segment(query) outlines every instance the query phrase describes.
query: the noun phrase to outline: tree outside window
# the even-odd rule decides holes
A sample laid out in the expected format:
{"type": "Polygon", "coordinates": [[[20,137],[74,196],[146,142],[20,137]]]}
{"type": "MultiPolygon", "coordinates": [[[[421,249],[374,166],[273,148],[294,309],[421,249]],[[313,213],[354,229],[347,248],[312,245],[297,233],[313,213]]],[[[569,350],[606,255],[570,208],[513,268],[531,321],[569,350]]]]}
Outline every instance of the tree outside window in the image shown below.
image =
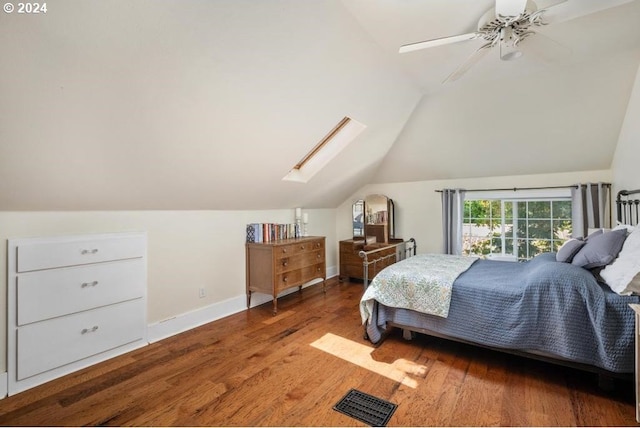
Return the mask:
{"type": "Polygon", "coordinates": [[[538,254],[557,250],[570,236],[572,230],[571,217],[571,200],[564,198],[559,199],[539,199],[531,200],[499,199],[469,200],[465,201],[463,225],[463,254],[471,254],[486,257],[492,255],[513,255],[520,261],[528,260],[538,254]]]}

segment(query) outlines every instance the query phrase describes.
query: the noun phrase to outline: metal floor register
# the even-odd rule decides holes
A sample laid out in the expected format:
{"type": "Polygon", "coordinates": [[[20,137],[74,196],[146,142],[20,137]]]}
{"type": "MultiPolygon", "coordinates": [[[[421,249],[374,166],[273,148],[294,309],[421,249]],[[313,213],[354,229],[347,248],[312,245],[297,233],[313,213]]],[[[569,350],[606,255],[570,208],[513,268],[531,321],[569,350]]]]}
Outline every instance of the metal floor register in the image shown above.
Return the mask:
{"type": "Polygon", "coordinates": [[[397,405],[354,389],[351,389],[333,408],[333,409],[346,415],[359,420],[371,426],[386,426],[389,420],[397,407],[397,405]]]}

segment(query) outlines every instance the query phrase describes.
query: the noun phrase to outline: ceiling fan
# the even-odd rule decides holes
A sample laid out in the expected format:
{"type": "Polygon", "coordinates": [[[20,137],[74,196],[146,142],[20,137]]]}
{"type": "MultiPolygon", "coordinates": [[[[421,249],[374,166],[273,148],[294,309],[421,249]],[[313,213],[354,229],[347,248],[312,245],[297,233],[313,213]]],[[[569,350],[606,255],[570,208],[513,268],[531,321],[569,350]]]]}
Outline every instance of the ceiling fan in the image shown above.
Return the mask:
{"type": "Polygon", "coordinates": [[[553,23],[569,20],[628,2],[634,0],[582,0],[578,1],[562,0],[548,7],[539,9],[536,3],[532,0],[495,0],[495,6],[482,15],[478,22],[477,31],[469,33],[406,44],[400,47],[399,53],[405,53],[443,45],[462,42],[481,38],[485,43],[481,46],[462,64],[445,79],[443,83],[454,81],[463,76],[472,66],[478,62],[493,48],[498,48],[501,59],[507,61],[519,58],[523,53],[521,43],[526,39],[524,44],[528,51],[545,60],[550,60],[555,57],[565,55],[568,49],[560,44],[534,30],[534,28],[553,23]],[[528,38],[535,39],[537,43],[531,43],[528,38]]]}

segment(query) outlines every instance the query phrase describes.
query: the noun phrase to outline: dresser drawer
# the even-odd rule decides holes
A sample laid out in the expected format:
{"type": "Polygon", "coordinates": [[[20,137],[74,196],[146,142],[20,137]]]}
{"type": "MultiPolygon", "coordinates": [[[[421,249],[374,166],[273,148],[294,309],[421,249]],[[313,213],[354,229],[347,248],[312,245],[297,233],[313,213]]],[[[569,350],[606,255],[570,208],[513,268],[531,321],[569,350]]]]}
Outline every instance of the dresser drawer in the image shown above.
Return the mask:
{"type": "Polygon", "coordinates": [[[324,240],[317,240],[310,243],[309,242],[309,246],[308,250],[310,251],[319,250],[324,250],[324,240]]]}
{"type": "Polygon", "coordinates": [[[363,279],[363,266],[361,265],[357,265],[347,264],[345,265],[340,266],[342,267],[344,271],[341,270],[340,274],[343,276],[363,279]]]}
{"type": "Polygon", "coordinates": [[[138,340],[145,336],[144,298],[130,301],[32,324],[19,328],[17,332],[17,379],[22,380],[38,374],[138,340]]]}
{"type": "Polygon", "coordinates": [[[110,237],[106,239],[72,240],[58,241],[54,239],[50,242],[22,243],[17,246],[17,272],[25,272],[44,269],[72,266],[101,262],[134,258],[142,258],[145,254],[146,238],[140,235],[130,236],[110,237]]]}
{"type": "Polygon", "coordinates": [[[281,258],[302,253],[312,252],[317,250],[324,249],[323,241],[319,240],[315,240],[313,241],[309,241],[286,245],[279,246],[279,247],[276,251],[276,258],[281,258]]]}
{"type": "Polygon", "coordinates": [[[280,274],[276,275],[276,290],[279,291],[302,284],[302,273],[300,269],[289,272],[287,272],[280,274]]]}
{"type": "Polygon", "coordinates": [[[290,271],[314,264],[318,263],[324,260],[324,251],[316,250],[314,251],[304,252],[281,258],[276,261],[275,272],[280,273],[290,271]]]}
{"type": "Polygon", "coordinates": [[[17,289],[18,299],[17,322],[19,326],[34,322],[137,298],[144,296],[146,279],[144,259],[132,259],[114,263],[107,263],[25,273],[17,277],[17,289]]]}
{"type": "Polygon", "coordinates": [[[324,266],[324,262],[316,264],[292,271],[283,273],[276,276],[277,290],[280,291],[290,287],[298,286],[317,278],[325,278],[324,266]]]}
{"type": "Polygon", "coordinates": [[[308,282],[314,279],[321,278],[325,278],[325,267],[324,263],[319,263],[314,265],[306,267],[301,270],[301,274],[302,276],[301,281],[304,283],[308,282]]]}

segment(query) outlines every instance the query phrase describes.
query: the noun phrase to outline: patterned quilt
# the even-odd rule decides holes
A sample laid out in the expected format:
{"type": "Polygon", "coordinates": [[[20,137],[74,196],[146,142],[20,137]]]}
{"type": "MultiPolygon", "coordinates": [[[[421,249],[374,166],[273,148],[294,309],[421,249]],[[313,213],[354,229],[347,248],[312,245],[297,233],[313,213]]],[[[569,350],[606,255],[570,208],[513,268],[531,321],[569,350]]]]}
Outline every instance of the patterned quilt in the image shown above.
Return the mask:
{"type": "Polygon", "coordinates": [[[363,324],[370,320],[373,312],[374,300],[391,307],[408,309],[447,318],[449,310],[453,283],[459,275],[467,270],[477,259],[476,257],[456,256],[441,254],[420,254],[401,261],[385,268],[376,275],[366,290],[360,304],[361,315],[363,324]]]}

